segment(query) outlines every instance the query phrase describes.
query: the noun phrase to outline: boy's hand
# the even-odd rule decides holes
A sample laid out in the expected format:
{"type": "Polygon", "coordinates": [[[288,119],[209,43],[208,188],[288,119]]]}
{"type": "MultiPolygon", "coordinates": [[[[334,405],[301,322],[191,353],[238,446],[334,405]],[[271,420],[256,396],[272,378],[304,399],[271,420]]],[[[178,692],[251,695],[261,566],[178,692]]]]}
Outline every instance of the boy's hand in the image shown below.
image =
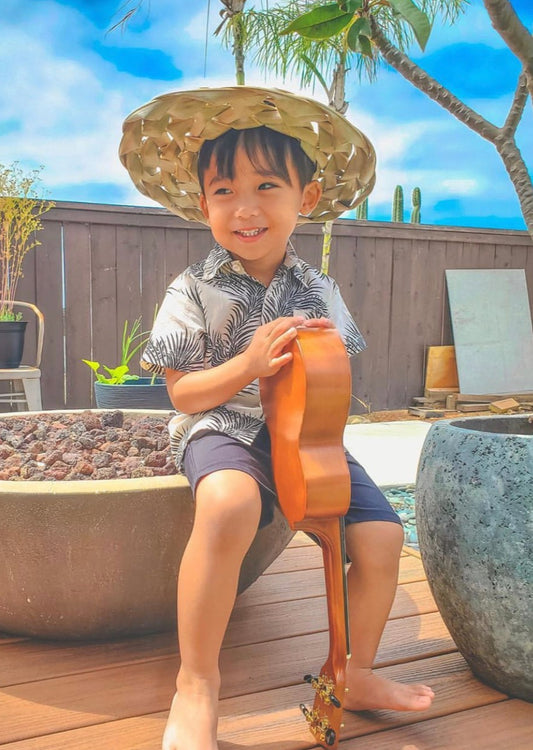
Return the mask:
{"type": "Polygon", "coordinates": [[[299,316],[279,318],[258,328],[255,332],[249,345],[243,354],[246,358],[251,371],[255,377],[267,377],[275,374],[278,370],[292,359],[292,353],[283,351],[288,343],[296,337],[297,333],[296,326],[304,325],[304,318],[299,316]]]}
{"type": "Polygon", "coordinates": [[[305,327],[312,328],[335,328],[335,324],[331,320],[327,318],[321,317],[321,318],[307,319],[301,324],[305,327]]]}

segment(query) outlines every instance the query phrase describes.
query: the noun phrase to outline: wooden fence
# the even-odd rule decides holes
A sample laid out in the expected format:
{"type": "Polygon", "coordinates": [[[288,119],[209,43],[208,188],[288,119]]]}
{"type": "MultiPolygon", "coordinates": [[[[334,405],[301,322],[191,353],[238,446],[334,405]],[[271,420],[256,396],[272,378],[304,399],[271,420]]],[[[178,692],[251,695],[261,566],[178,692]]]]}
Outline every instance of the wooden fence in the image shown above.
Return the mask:
{"type": "MultiPolygon", "coordinates": [[[[89,204],[60,203],[45,216],[39,238],[42,244],[28,256],[17,298],[35,303],[44,312],[46,324],[42,372],[43,405],[45,409],[90,407],[93,403],[92,374],[81,359],[97,360],[112,367],[117,364],[123,323],[142,315],[145,329],[150,327],[156,303],[160,301],[169,282],[189,264],[203,258],[212,246],[209,229],[182,221],[164,210],[89,204]]],[[[425,347],[453,343],[446,294],[444,270],[458,268],[525,268],[531,296],[533,292],[533,243],[526,231],[480,230],[419,225],[338,220],[335,224],[330,273],[338,282],[345,300],[367,340],[368,350],[353,359],[353,394],[374,410],[406,408],[413,397],[423,393],[425,347]]],[[[293,240],[298,254],[313,265],[320,265],[322,234],[320,226],[307,225],[298,229],[293,240]]],[[[35,341],[30,329],[25,352],[25,362],[35,341]]],[[[358,413],[365,410],[354,400],[352,411],[358,413]]]]}

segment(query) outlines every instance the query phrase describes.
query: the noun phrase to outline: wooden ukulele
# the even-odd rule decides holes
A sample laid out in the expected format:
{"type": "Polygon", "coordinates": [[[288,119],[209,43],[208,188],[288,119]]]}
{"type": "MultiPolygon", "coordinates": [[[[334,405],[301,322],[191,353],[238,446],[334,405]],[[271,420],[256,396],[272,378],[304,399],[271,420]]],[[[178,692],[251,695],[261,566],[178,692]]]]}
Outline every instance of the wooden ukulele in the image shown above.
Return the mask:
{"type": "Polygon", "coordinates": [[[308,532],[319,538],[323,553],[329,628],[329,655],[317,678],[307,674],[304,679],[312,685],[316,692],[313,709],[300,706],[317,741],[325,747],[337,748],[345,687],[345,671],[350,649],[349,644],[344,545],[344,516],[348,509],[350,500],[350,478],[343,447],[343,433],[349,411],[351,388],[351,372],[345,347],[336,329],[299,328],[297,336],[285,350],[293,353],[293,359],[273,376],[260,379],[260,394],[271,440],[273,473],[280,506],[292,529],[308,532]]]}

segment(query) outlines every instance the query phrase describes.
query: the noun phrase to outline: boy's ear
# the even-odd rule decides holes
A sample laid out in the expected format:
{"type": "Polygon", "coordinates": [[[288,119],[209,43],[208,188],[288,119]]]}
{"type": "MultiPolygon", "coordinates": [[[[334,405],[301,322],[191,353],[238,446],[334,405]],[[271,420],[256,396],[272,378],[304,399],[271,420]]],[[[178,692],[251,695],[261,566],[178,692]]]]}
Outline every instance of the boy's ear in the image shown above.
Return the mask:
{"type": "Polygon", "coordinates": [[[199,203],[201,211],[206,220],[209,220],[209,214],[208,210],[207,203],[204,193],[200,193],[199,203]]]}
{"type": "Polygon", "coordinates": [[[313,180],[305,185],[302,196],[302,202],[300,210],[300,215],[307,216],[312,212],[318,203],[322,194],[322,190],[321,186],[317,180],[313,180]]]}

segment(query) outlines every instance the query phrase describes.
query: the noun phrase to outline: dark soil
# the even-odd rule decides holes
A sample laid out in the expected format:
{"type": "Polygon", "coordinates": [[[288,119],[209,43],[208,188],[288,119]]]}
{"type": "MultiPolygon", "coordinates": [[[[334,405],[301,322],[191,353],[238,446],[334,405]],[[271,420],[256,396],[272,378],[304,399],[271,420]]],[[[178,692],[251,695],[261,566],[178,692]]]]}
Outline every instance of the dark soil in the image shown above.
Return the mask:
{"type": "Polygon", "coordinates": [[[113,411],[97,413],[87,411],[75,414],[44,414],[31,418],[20,416],[0,419],[0,480],[57,480],[90,480],[146,477],[176,474],[177,470],[170,453],[169,440],[167,428],[168,418],[152,416],[128,417],[121,411],[113,411]]]}

